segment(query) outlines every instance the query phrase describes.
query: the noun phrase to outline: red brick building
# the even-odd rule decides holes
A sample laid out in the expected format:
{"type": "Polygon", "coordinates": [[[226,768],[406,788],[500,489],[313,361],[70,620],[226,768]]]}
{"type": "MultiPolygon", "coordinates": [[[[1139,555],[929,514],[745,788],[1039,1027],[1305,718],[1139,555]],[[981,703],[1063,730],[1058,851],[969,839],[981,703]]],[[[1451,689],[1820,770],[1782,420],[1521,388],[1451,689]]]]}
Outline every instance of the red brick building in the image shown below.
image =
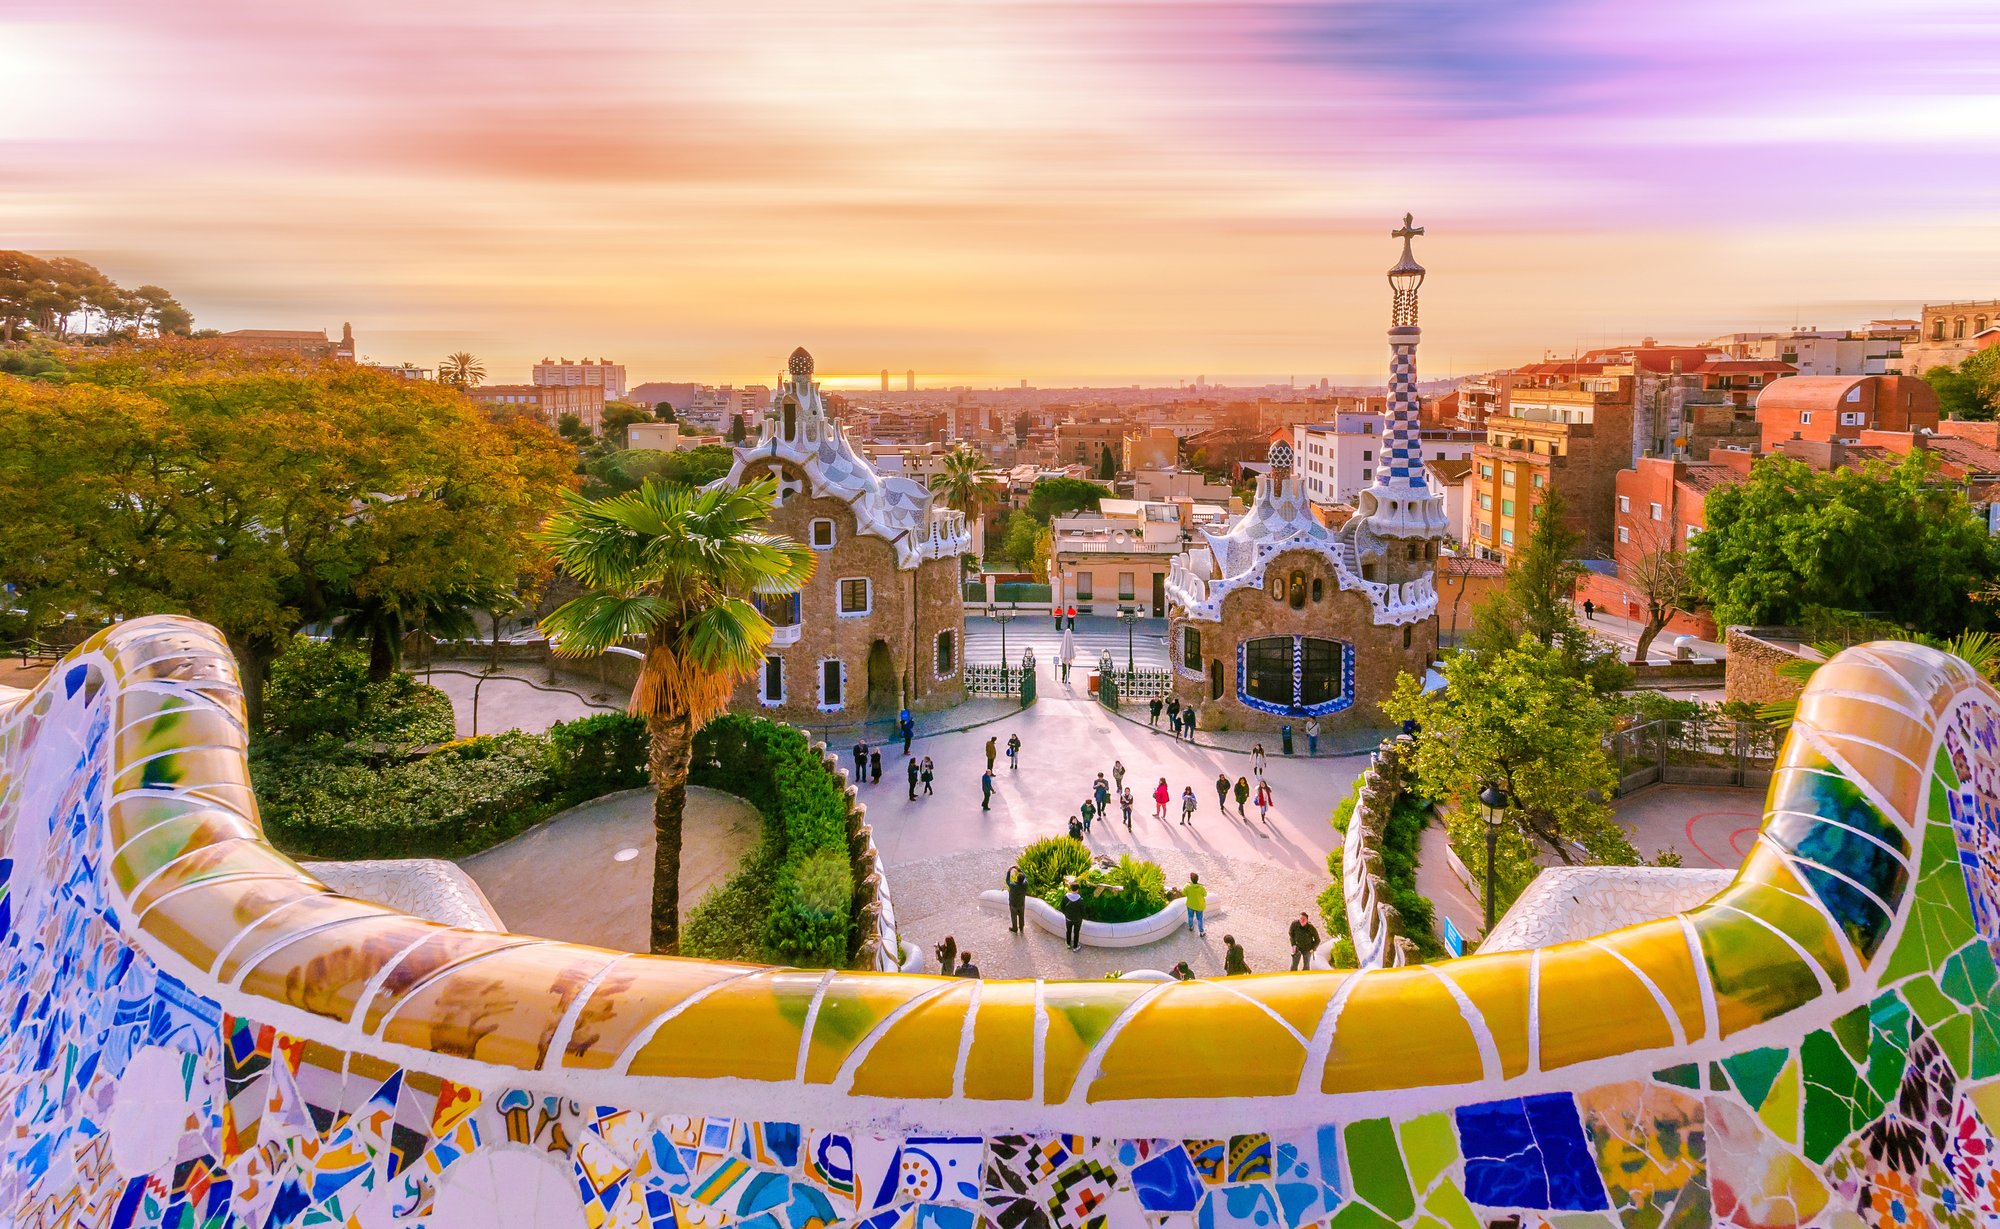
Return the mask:
{"type": "Polygon", "coordinates": [[[1903,432],[1938,427],[1940,407],[1935,392],[1921,378],[1902,376],[1788,376],[1769,384],[1756,402],[1762,451],[1773,452],[1790,439],[1857,443],[1865,430],[1903,432]]]}

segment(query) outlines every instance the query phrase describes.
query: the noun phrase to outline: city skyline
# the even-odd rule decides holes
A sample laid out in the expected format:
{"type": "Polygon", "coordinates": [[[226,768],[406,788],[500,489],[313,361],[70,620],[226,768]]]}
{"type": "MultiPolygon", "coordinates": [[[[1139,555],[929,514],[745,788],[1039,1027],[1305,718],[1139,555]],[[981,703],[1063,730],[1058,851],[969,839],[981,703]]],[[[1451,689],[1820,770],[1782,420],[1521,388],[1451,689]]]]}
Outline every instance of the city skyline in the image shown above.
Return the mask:
{"type": "Polygon", "coordinates": [[[405,9],[368,0],[332,13],[270,10],[232,0],[31,3],[0,23],[0,231],[9,247],[89,258],[122,282],[165,284],[211,328],[337,328],[352,319],[368,359],[429,365],[455,349],[478,353],[494,379],[521,377],[544,354],[608,354],[641,380],[769,383],[788,350],[804,343],[864,390],[913,366],[923,387],[1216,382],[1379,382],[1382,243],[1405,209],[1428,226],[1427,373],[1475,372],[1644,336],[1691,343],[1733,330],[1857,325],[1934,300],[1990,297],[2000,269],[2000,229],[1991,225],[1993,162],[1974,155],[1999,109],[2000,23],[1976,4],[1941,0],[1883,12],[1857,3],[1732,6],[1693,0],[1645,11],[1609,3],[1118,4],[1087,9],[882,2],[811,11],[771,3],[683,5],[668,13],[532,0],[405,9]]]}

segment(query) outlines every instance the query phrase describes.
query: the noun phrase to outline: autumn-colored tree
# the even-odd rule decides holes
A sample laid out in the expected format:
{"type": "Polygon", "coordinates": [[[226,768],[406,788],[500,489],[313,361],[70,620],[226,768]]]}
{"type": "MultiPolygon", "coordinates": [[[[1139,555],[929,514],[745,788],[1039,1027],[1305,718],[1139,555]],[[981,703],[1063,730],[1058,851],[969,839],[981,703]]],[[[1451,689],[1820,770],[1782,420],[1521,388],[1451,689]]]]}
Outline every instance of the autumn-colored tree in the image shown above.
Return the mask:
{"type": "Polygon", "coordinates": [[[512,580],[531,549],[528,536],[569,476],[569,451],[532,423],[491,420],[449,389],[331,365],[308,373],[256,368],[190,369],[171,356],[161,363],[126,359],[82,366],[62,385],[0,378],[0,507],[0,578],[37,591],[47,608],[103,617],[185,612],[219,627],[238,658],[252,728],[262,725],[262,688],[269,666],[300,628],[353,615],[375,624],[391,662],[403,627],[449,603],[465,604],[512,580]]]}

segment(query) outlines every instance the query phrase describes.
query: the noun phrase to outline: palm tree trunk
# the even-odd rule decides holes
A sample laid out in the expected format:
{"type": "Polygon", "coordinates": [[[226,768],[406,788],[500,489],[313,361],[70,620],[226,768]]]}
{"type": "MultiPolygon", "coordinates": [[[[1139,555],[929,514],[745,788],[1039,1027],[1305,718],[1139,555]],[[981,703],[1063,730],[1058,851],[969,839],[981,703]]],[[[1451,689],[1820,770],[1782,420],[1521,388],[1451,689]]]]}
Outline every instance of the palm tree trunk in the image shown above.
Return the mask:
{"type": "Polygon", "coordinates": [[[368,677],[371,682],[385,682],[395,673],[396,661],[393,639],[394,630],[379,620],[369,628],[369,660],[368,677]]]}
{"type": "Polygon", "coordinates": [[[650,770],[656,793],[654,811],[656,837],[651,924],[651,948],[654,953],[671,955],[679,953],[679,882],[688,773],[691,761],[693,728],[685,715],[671,717],[653,716],[648,719],[650,742],[650,770]]]}

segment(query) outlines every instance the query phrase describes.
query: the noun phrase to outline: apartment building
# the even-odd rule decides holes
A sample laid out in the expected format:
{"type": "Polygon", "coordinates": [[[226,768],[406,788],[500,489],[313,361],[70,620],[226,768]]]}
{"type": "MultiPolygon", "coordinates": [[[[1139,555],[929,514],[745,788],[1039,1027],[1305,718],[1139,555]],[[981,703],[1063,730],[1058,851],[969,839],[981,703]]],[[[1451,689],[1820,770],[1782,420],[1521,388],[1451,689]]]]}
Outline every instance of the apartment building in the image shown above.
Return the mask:
{"type": "Polygon", "coordinates": [[[552,428],[559,427],[563,415],[574,415],[591,434],[597,434],[601,429],[604,400],[602,387],[585,385],[565,386],[544,386],[532,384],[488,384],[467,390],[467,394],[482,405],[532,414],[552,428]]]}
{"type": "Polygon", "coordinates": [[[1606,555],[1613,537],[1611,511],[1616,473],[1632,463],[1633,376],[1594,376],[1559,388],[1514,389],[1508,414],[1488,417],[1485,440],[1473,447],[1467,549],[1482,557],[1507,561],[1528,537],[1533,510],[1549,489],[1559,490],[1565,502],[1565,520],[1581,537],[1584,554],[1606,555]]]}
{"type": "Polygon", "coordinates": [[[606,402],[624,401],[626,394],[626,367],[606,359],[571,361],[565,357],[552,361],[546,357],[533,367],[531,382],[543,386],[596,386],[603,390],[602,400],[606,402]]]}

